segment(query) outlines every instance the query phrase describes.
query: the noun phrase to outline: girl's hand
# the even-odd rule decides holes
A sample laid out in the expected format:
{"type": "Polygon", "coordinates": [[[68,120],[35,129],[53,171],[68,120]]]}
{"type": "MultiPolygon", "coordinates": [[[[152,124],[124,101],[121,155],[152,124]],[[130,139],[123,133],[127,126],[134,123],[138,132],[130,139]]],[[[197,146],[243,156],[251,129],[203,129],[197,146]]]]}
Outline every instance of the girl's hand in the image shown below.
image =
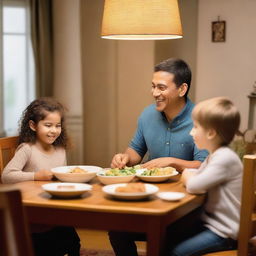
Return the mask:
{"type": "Polygon", "coordinates": [[[51,171],[47,170],[40,170],[36,172],[34,176],[34,180],[51,180],[53,177],[53,173],[51,171]]]}

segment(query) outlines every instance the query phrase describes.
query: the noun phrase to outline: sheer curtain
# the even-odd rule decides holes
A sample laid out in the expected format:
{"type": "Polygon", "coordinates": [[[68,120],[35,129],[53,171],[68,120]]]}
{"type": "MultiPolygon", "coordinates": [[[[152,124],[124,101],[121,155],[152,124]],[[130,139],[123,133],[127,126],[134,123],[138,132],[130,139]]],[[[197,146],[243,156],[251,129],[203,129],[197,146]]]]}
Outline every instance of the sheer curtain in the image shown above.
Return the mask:
{"type": "Polygon", "coordinates": [[[18,131],[18,125],[22,112],[25,108],[35,97],[35,80],[34,61],[31,43],[31,27],[29,15],[29,4],[28,0],[0,0],[0,20],[1,25],[0,50],[0,103],[0,136],[9,136],[16,135],[18,131]]]}
{"type": "Polygon", "coordinates": [[[34,54],[35,64],[36,88],[36,97],[47,96],[53,96],[53,30],[52,7],[52,0],[29,0],[30,7],[31,29],[31,37],[33,50],[34,54]]]}

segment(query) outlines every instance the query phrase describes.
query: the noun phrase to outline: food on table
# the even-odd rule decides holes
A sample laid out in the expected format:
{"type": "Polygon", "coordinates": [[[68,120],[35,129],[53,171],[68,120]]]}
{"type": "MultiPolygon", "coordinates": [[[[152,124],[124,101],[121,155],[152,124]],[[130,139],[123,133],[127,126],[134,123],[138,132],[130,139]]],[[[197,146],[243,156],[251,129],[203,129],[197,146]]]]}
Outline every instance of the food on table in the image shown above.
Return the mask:
{"type": "Polygon", "coordinates": [[[137,170],[142,168],[140,164],[133,166],[134,169],[137,170]]]}
{"type": "Polygon", "coordinates": [[[74,191],[75,187],[74,185],[59,185],[58,184],[57,189],[64,190],[69,189],[73,189],[74,191]]]}
{"type": "Polygon", "coordinates": [[[106,170],[105,172],[100,174],[100,175],[105,176],[122,176],[135,175],[136,171],[137,170],[133,167],[127,167],[127,165],[124,169],[114,168],[106,170]]]}
{"type": "Polygon", "coordinates": [[[72,169],[68,172],[71,173],[86,173],[89,171],[79,168],[80,167],[76,167],[72,169]]]}
{"type": "Polygon", "coordinates": [[[144,171],[143,171],[141,175],[144,176],[160,176],[169,175],[176,171],[176,169],[172,167],[159,168],[157,167],[155,168],[147,169],[144,171]]]}
{"type": "Polygon", "coordinates": [[[142,183],[128,183],[127,185],[123,186],[116,187],[115,192],[127,193],[131,193],[146,192],[146,189],[144,184],[142,183]]]}

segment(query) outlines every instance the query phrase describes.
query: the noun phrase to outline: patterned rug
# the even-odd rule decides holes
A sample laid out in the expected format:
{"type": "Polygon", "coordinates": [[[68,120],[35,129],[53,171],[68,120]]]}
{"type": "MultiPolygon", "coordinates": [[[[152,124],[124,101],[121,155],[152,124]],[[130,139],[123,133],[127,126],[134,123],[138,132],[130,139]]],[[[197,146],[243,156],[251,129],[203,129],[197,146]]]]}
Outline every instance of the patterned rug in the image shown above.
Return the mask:
{"type": "MultiPolygon", "coordinates": [[[[115,256],[114,252],[111,250],[102,250],[98,249],[100,250],[88,249],[82,248],[80,251],[80,256],[115,256]]],[[[143,253],[139,253],[139,256],[144,256],[147,254],[143,253]]]]}

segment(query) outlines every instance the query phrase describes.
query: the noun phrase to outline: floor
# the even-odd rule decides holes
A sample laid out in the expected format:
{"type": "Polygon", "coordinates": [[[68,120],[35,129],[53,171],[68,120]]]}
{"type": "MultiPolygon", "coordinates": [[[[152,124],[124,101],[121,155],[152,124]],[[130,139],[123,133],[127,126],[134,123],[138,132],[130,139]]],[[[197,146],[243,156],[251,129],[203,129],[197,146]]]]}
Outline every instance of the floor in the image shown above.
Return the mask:
{"type": "MultiPolygon", "coordinates": [[[[111,245],[109,241],[107,232],[105,231],[92,230],[82,229],[77,229],[77,231],[80,237],[81,242],[81,246],[84,248],[93,249],[112,249],[111,245]]],[[[146,249],[146,242],[136,242],[138,249],[138,251],[145,251],[146,249]]]]}

